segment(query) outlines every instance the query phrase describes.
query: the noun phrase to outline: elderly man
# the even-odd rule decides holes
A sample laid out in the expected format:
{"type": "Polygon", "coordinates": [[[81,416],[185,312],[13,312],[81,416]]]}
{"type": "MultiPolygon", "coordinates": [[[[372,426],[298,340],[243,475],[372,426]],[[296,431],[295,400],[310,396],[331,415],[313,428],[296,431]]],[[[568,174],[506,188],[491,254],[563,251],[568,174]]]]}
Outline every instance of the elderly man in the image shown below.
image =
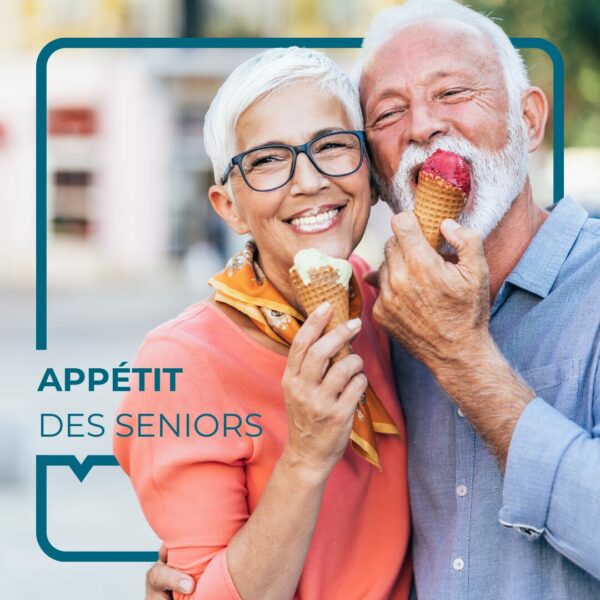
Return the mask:
{"type": "MultiPolygon", "coordinates": [[[[542,91],[529,85],[522,61],[503,31],[490,20],[450,0],[411,1],[377,15],[366,38],[360,72],[360,89],[366,125],[382,195],[399,214],[392,219],[394,237],[386,244],[386,261],[380,272],[380,296],[374,314],[398,342],[394,348],[398,387],[408,426],[411,500],[414,530],[415,589],[419,599],[600,599],[600,223],[567,198],[548,212],[535,206],[527,173],[527,156],[542,144],[548,106],[542,91]],[[437,148],[452,151],[469,162],[474,185],[459,223],[445,220],[441,230],[448,243],[439,256],[429,247],[413,213],[416,176],[421,165],[437,148]]],[[[180,576],[160,564],[150,572],[150,598],[159,598],[157,589],[174,587],[180,576]]]]}
{"type": "Polygon", "coordinates": [[[527,157],[542,141],[548,108],[542,91],[529,85],[521,59],[502,30],[490,20],[451,1],[411,2],[378,15],[366,39],[360,86],[366,126],[384,197],[399,213],[393,220],[394,237],[388,242],[375,315],[396,339],[396,378],[408,425],[411,505],[413,511],[415,579],[418,598],[493,599],[600,598],[600,350],[600,223],[567,198],[549,213],[535,206],[527,173],[527,157]],[[424,160],[438,147],[458,153],[470,163],[475,186],[459,223],[445,222],[441,231],[458,256],[442,258],[429,248],[413,214],[415,175],[424,160]]]}

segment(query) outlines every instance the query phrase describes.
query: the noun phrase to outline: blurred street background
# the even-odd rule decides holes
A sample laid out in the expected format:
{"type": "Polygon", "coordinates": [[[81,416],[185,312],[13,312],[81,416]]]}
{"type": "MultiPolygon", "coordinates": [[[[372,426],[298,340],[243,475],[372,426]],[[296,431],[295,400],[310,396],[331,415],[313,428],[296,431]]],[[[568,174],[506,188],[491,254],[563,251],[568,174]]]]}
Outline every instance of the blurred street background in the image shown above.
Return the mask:
{"type": "MultiPolygon", "coordinates": [[[[123,361],[132,363],[144,333],[209,293],[205,282],[244,241],[228,232],[212,213],[205,194],[212,181],[212,170],[202,142],[203,117],[214,94],[230,71],[256,51],[236,49],[218,50],[59,50],[48,64],[48,351],[35,352],[35,62],[41,47],[57,37],[241,37],[362,36],[374,12],[394,3],[384,0],[110,0],[0,0],[0,255],[0,501],[0,598],[88,599],[92,600],[142,598],[145,564],[57,563],[45,556],[35,542],[35,454],[112,454],[110,435],[99,438],[40,438],[40,413],[104,413],[108,430],[121,395],[113,392],[40,393],[36,391],[46,367],[113,368],[123,361]]],[[[559,47],[566,63],[566,112],[565,191],[594,214],[600,213],[600,4],[582,0],[470,0],[472,8],[493,13],[510,36],[545,37],[559,47]]],[[[159,543],[146,524],[125,476],[118,469],[94,470],[81,485],[70,473],[53,472],[49,479],[49,536],[60,549],[154,550],[159,543]]],[[[531,170],[535,200],[545,207],[552,202],[552,130],[550,126],[544,147],[532,157],[531,170]]],[[[388,208],[378,203],[359,253],[377,265],[388,233],[388,208]]],[[[524,51],[532,81],[546,91],[552,104],[552,61],[541,50],[524,51]]],[[[329,54],[350,72],[358,51],[337,49],[329,54]]]]}

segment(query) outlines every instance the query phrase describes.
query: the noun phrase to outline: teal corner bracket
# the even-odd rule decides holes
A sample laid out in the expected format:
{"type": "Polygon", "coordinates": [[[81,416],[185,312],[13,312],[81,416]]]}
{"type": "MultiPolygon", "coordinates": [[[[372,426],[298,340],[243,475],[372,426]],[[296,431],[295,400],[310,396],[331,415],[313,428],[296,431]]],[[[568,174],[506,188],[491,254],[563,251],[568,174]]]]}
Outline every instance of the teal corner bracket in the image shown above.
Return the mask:
{"type": "Polygon", "coordinates": [[[48,488],[47,484],[49,467],[66,467],[70,469],[80,482],[83,482],[93,467],[108,466],[119,466],[116,458],[111,455],[88,455],[81,463],[74,455],[37,455],[36,460],[36,535],[39,546],[45,554],[56,561],[65,562],[155,562],[158,558],[158,552],[146,551],[68,551],[58,549],[50,540],[48,534],[48,488]]]}

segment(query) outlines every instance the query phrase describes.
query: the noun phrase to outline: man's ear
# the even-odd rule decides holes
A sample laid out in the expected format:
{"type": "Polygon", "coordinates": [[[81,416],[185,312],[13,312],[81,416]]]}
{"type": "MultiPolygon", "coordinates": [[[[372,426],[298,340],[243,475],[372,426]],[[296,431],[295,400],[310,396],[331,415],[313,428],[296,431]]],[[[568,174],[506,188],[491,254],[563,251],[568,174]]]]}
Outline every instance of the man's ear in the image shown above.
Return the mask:
{"type": "Polygon", "coordinates": [[[231,197],[226,187],[222,185],[214,185],[209,188],[208,195],[210,203],[215,211],[228,225],[233,232],[242,235],[249,233],[249,228],[243,216],[240,212],[238,207],[231,197]]]}
{"type": "Polygon", "coordinates": [[[545,128],[548,116],[548,101],[543,91],[537,87],[530,87],[523,93],[521,101],[522,114],[526,127],[529,143],[529,152],[533,152],[539,148],[544,138],[545,128]]]}

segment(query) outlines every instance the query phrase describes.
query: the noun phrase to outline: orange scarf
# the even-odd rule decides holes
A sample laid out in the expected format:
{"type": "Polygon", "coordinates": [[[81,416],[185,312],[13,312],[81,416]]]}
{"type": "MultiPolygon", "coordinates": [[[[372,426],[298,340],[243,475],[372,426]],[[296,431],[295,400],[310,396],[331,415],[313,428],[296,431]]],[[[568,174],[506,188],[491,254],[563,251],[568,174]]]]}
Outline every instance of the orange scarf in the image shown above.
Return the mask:
{"type": "MultiPolygon", "coordinates": [[[[216,289],[215,300],[229,305],[248,316],[261,331],[279,343],[290,346],[305,317],[293,308],[272,284],[267,279],[256,259],[257,250],[254,242],[248,242],[243,249],[229,260],[224,270],[212,277],[208,283],[216,289]]],[[[381,469],[377,447],[375,432],[384,434],[401,435],[389,414],[369,384],[356,410],[350,440],[355,451],[366,460],[381,469]]],[[[362,300],[358,284],[353,274],[350,284],[350,318],[361,316],[362,300]]]]}

